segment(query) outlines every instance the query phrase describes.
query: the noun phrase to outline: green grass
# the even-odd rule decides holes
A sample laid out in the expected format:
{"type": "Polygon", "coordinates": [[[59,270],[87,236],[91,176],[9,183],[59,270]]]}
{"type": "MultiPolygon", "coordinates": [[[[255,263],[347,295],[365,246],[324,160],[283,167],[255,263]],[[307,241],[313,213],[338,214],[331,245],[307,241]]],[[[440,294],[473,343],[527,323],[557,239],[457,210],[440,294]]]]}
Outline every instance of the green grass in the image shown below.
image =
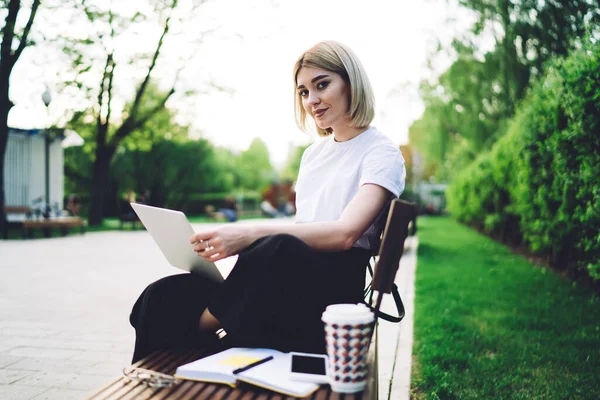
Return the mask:
{"type": "Polygon", "coordinates": [[[600,297],[588,289],[570,282],[547,269],[534,266],[505,247],[478,233],[447,218],[421,218],[419,222],[419,243],[416,285],[412,385],[412,395],[417,399],[600,399],[600,297]]]}

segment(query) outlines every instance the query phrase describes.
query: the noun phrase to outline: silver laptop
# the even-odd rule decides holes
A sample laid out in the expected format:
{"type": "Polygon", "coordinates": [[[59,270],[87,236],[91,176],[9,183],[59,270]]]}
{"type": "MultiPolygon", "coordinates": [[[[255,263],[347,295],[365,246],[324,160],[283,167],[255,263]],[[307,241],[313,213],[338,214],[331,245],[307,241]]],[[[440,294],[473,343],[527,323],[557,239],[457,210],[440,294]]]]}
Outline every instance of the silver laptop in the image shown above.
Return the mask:
{"type": "Polygon", "coordinates": [[[168,261],[171,265],[180,269],[205,276],[218,282],[225,280],[215,264],[197,255],[189,241],[190,237],[195,233],[184,213],[179,211],[149,206],[135,203],[130,204],[168,261]]]}

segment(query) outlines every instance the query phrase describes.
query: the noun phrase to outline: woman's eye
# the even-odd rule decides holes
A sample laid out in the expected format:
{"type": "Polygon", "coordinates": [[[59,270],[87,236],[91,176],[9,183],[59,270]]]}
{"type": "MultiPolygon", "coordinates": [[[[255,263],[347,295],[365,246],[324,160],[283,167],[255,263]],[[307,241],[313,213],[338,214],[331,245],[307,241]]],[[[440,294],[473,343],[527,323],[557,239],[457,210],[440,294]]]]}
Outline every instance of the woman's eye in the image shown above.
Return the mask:
{"type": "Polygon", "coordinates": [[[317,86],[318,89],[323,89],[327,87],[329,83],[328,81],[322,81],[318,83],[317,86]]]}
{"type": "Polygon", "coordinates": [[[308,91],[306,90],[302,90],[297,93],[302,97],[304,97],[308,95],[308,91]]]}

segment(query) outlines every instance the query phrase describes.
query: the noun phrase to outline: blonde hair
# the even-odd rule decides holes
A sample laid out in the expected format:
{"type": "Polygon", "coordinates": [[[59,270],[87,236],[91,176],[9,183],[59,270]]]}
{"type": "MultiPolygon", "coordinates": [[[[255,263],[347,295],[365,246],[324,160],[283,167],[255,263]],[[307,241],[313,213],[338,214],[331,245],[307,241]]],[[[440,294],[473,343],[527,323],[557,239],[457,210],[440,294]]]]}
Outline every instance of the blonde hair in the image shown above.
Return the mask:
{"type": "MultiPolygon", "coordinates": [[[[336,41],[324,41],[317,44],[302,54],[295,63],[293,72],[294,80],[294,100],[296,124],[301,130],[308,132],[308,116],[302,104],[302,99],[297,90],[297,77],[301,67],[308,67],[319,68],[339,74],[348,86],[349,90],[349,108],[348,112],[351,117],[350,125],[359,128],[368,126],[374,118],[374,95],[367,75],[359,59],[350,48],[336,41]]],[[[329,136],[332,132],[331,128],[323,129],[316,126],[318,136],[329,136]]]]}

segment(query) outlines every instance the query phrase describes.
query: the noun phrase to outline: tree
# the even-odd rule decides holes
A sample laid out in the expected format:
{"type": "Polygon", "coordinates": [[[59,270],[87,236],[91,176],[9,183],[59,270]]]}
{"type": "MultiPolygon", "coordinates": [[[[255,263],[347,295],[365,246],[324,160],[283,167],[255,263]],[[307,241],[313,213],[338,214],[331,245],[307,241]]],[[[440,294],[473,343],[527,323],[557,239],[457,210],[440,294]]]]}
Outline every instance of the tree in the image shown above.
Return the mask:
{"type": "Polygon", "coordinates": [[[566,55],[570,49],[581,45],[586,33],[598,33],[600,29],[600,8],[597,3],[587,0],[573,0],[553,1],[525,0],[517,2],[506,0],[460,0],[460,4],[476,12],[478,18],[470,33],[453,41],[452,49],[457,61],[434,82],[422,84],[421,94],[426,106],[423,116],[410,127],[410,141],[422,152],[429,166],[435,169],[435,175],[446,180],[474,159],[475,155],[488,148],[505,134],[509,118],[513,116],[516,105],[525,95],[531,80],[541,76],[549,59],[566,55]],[[480,49],[477,38],[491,36],[496,43],[491,50],[485,52],[480,49]]]}
{"type": "Polygon", "coordinates": [[[4,26],[2,29],[2,41],[0,45],[0,232],[4,231],[6,224],[6,216],[4,210],[5,201],[4,182],[4,161],[8,139],[8,114],[13,105],[9,97],[10,78],[14,67],[19,58],[26,47],[31,44],[29,38],[35,19],[40,4],[40,0],[33,0],[25,26],[20,31],[17,21],[22,8],[20,0],[2,0],[0,4],[7,12],[4,26]]]}
{"type": "MultiPolygon", "coordinates": [[[[164,150],[167,146],[163,142],[170,142],[179,143],[188,141],[188,130],[186,126],[182,126],[175,122],[175,113],[164,107],[154,115],[148,122],[121,141],[114,155],[109,180],[110,184],[105,195],[105,200],[108,210],[114,210],[114,201],[120,190],[132,189],[138,192],[146,189],[158,193],[164,191],[164,182],[152,182],[152,180],[161,180],[160,174],[165,163],[181,161],[164,150]]],[[[64,158],[65,186],[68,193],[91,193],[93,184],[92,175],[96,144],[97,125],[94,124],[93,115],[87,112],[76,113],[68,124],[68,128],[76,131],[81,135],[85,142],[82,147],[66,149],[64,158]]],[[[165,96],[154,84],[150,84],[145,94],[150,98],[161,98],[165,96]]]]}
{"type": "Polygon", "coordinates": [[[260,138],[255,138],[250,145],[248,149],[239,154],[234,161],[235,168],[238,179],[238,185],[240,188],[259,191],[276,177],[275,171],[270,161],[268,150],[264,142],[260,138]]]}
{"type": "Polygon", "coordinates": [[[280,173],[281,179],[288,180],[293,182],[297,180],[300,165],[304,152],[309,145],[299,145],[301,146],[296,146],[291,149],[288,155],[285,166],[282,169],[280,173]]]}
{"type": "MultiPolygon", "coordinates": [[[[162,1],[148,0],[148,6],[132,15],[120,13],[118,3],[111,3],[109,7],[103,2],[81,2],[81,11],[89,23],[87,37],[70,37],[65,48],[72,60],[73,78],[69,84],[82,88],[96,75],[100,85],[86,88],[96,99],[92,108],[96,124],[94,158],[90,200],[89,225],[100,225],[104,214],[103,207],[108,189],[111,163],[123,140],[144,127],[164,109],[168,101],[175,92],[179,73],[186,63],[181,60],[175,67],[171,61],[169,72],[174,75],[168,89],[162,91],[162,96],[157,96],[158,92],[150,90],[152,80],[161,59],[167,62],[162,55],[169,32],[183,20],[191,17],[204,0],[197,0],[182,3],[182,7],[193,7],[185,12],[180,9],[178,0],[162,1]],[[161,30],[153,49],[147,52],[139,49],[119,48],[118,44],[135,30],[135,26],[142,23],[146,30],[150,26],[161,30]],[[129,82],[136,82],[131,99],[124,108],[119,105],[124,103],[123,92],[127,93],[126,82],[116,89],[117,75],[122,73],[129,74],[129,82]],[[103,67],[98,71],[100,63],[103,67]]],[[[164,73],[161,82],[165,84],[164,73]]]]}
{"type": "MultiPolygon", "coordinates": [[[[105,194],[108,189],[109,181],[110,164],[119,145],[124,139],[135,131],[141,128],[160,111],[164,108],[168,99],[175,91],[174,84],[163,98],[155,99],[150,99],[145,96],[152,74],[155,68],[163,46],[165,37],[169,30],[171,19],[171,14],[177,5],[177,0],[172,0],[170,4],[169,13],[164,23],[162,33],[157,43],[149,65],[146,70],[145,76],[138,86],[132,103],[128,110],[123,114],[123,119],[119,126],[111,131],[111,114],[113,110],[113,85],[117,63],[115,57],[114,48],[107,47],[105,64],[101,79],[97,105],[96,126],[97,130],[95,140],[96,144],[92,180],[89,222],[91,226],[101,224],[103,217],[103,207],[105,199],[105,194]],[[145,101],[147,107],[142,107],[145,101]]],[[[108,26],[111,38],[114,40],[116,36],[115,21],[113,13],[109,8],[108,15],[108,26]]],[[[88,10],[88,15],[92,14],[88,10]]]]}

